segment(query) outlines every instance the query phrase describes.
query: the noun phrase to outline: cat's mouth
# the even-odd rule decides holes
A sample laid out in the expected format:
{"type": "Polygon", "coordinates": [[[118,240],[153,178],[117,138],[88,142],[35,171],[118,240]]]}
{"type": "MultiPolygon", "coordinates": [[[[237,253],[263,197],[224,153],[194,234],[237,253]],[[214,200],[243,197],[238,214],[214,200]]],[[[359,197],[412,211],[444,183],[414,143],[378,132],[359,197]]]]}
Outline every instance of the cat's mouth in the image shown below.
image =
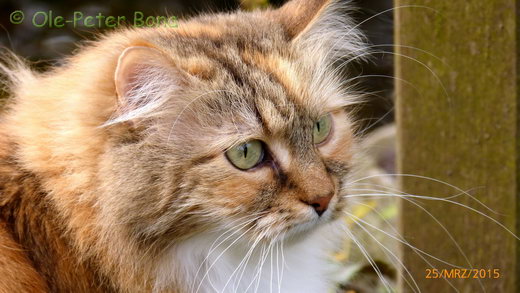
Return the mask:
{"type": "Polygon", "coordinates": [[[311,209],[307,212],[304,218],[298,222],[292,223],[288,225],[286,229],[288,234],[303,234],[311,232],[313,230],[338,218],[338,210],[342,208],[342,201],[340,200],[340,196],[336,193],[331,198],[327,208],[321,212],[318,212],[311,209]]]}
{"type": "Polygon", "coordinates": [[[318,214],[313,210],[309,210],[305,212],[305,216],[301,219],[290,223],[286,223],[283,234],[287,237],[304,236],[315,230],[321,226],[330,222],[337,218],[335,215],[335,211],[337,210],[337,196],[335,195],[330,204],[329,208],[318,214]]]}

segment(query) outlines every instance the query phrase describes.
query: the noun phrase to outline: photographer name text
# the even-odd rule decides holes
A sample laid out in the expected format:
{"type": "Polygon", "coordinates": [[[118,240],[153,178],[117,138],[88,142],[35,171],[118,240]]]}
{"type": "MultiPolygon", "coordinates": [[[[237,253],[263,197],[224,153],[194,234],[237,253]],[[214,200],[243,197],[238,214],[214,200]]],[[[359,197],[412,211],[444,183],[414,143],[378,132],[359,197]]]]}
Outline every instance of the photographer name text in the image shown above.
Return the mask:
{"type": "Polygon", "coordinates": [[[79,27],[94,28],[114,28],[125,25],[129,25],[135,27],[170,27],[174,28],[178,27],[178,21],[176,16],[146,16],[142,11],[135,11],[131,17],[121,16],[105,15],[101,12],[96,15],[87,15],[79,11],[74,11],[71,17],[68,18],[64,16],[55,14],[52,10],[46,11],[38,11],[33,13],[27,17],[24,12],[20,10],[15,10],[10,15],[10,22],[14,24],[21,24],[25,21],[29,21],[34,26],[38,28],[63,28],[69,26],[75,28],[79,27]]]}

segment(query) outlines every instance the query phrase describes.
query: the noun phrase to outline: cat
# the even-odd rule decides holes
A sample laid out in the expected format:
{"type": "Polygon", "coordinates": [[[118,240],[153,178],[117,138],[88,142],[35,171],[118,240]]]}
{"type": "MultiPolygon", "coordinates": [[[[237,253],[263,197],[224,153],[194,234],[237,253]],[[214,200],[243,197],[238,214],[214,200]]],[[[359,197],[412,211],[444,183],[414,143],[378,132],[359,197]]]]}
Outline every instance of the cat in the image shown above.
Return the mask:
{"type": "Polygon", "coordinates": [[[1,68],[10,97],[0,116],[0,292],[314,292],[328,292],[333,286],[330,280],[327,253],[345,235],[340,217],[348,205],[342,195],[344,186],[356,165],[355,123],[346,109],[360,100],[352,86],[343,82],[335,63],[342,58],[356,58],[365,52],[364,38],[344,11],[350,3],[331,0],[293,0],[278,9],[199,16],[179,23],[178,28],[129,28],[116,30],[87,43],[61,65],[43,73],[33,71],[16,56],[5,57],[1,68]]]}

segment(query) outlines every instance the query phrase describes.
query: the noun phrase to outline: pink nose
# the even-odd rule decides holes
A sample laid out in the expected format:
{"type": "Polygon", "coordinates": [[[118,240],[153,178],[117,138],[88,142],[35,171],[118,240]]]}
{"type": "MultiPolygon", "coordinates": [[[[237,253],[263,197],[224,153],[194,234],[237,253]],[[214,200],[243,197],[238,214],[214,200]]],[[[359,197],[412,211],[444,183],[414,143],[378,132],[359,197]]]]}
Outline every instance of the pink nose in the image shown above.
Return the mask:
{"type": "Polygon", "coordinates": [[[330,195],[316,197],[308,202],[306,203],[309,205],[314,208],[314,209],[318,215],[319,216],[321,216],[328,208],[330,202],[333,196],[333,193],[328,194],[330,195]]]}

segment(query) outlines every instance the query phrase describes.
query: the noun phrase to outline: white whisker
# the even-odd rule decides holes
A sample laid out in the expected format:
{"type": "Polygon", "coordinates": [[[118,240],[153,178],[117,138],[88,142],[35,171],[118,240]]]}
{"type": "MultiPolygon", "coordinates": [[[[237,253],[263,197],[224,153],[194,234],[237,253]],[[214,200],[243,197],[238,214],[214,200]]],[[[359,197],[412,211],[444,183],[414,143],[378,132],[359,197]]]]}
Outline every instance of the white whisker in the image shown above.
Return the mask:
{"type": "Polygon", "coordinates": [[[359,227],[373,239],[379,245],[387,252],[386,254],[388,258],[388,253],[392,256],[404,270],[409,277],[412,281],[413,283],[413,287],[410,283],[407,278],[403,278],[404,280],[411,289],[415,292],[421,292],[421,291],[415,279],[411,273],[400,259],[398,256],[385,246],[374,236],[358,221],[352,217],[353,215],[349,213],[345,213],[348,214],[346,215],[354,219],[354,223],[359,227]]]}
{"type": "Polygon", "coordinates": [[[382,282],[383,286],[384,285],[388,292],[392,292],[395,290],[392,290],[390,285],[383,275],[379,268],[372,258],[368,253],[364,247],[359,241],[349,230],[345,228],[344,230],[351,239],[357,246],[360,250],[361,252],[370,264],[382,282]]]}

